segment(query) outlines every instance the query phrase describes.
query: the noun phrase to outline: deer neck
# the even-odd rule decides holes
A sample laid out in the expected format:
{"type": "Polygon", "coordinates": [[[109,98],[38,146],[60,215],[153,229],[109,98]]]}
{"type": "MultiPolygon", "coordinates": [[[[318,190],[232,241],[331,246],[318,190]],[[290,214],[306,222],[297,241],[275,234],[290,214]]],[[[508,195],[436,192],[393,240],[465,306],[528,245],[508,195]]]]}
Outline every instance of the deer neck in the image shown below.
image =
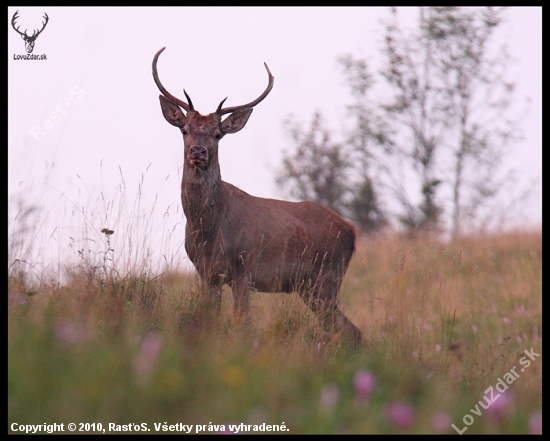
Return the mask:
{"type": "Polygon", "coordinates": [[[203,170],[186,165],[184,167],[182,182],[182,191],[181,195],[183,208],[189,227],[194,231],[200,229],[203,233],[217,230],[225,205],[221,176],[219,164],[212,164],[207,170],[203,170]]]}

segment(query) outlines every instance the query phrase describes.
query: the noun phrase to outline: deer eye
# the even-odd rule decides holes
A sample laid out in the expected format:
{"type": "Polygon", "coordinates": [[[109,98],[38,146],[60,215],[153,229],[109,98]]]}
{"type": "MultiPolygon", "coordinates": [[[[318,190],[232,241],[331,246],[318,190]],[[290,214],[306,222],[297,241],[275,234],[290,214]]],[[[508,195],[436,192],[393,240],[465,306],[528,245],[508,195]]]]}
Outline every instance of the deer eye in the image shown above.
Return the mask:
{"type": "Polygon", "coordinates": [[[221,140],[222,135],[221,133],[217,133],[216,135],[215,133],[215,139],[219,140],[220,138],[221,140]]]}
{"type": "Polygon", "coordinates": [[[182,134],[185,135],[187,134],[187,131],[186,130],[182,128],[181,131],[182,134]]]}

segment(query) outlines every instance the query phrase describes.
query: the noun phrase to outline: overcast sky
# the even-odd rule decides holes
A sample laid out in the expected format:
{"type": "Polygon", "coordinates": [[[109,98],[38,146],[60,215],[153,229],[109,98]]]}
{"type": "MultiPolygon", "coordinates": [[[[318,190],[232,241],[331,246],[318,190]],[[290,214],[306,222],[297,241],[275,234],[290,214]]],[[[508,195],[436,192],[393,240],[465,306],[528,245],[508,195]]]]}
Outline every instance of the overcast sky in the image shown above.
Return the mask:
{"type": "MultiPolygon", "coordinates": [[[[70,241],[79,227],[72,210],[79,207],[92,211],[81,221],[99,237],[101,227],[122,228],[131,220],[116,210],[92,201],[117,199],[123,173],[128,205],[132,205],[144,172],[140,201],[146,207],[155,205],[154,230],[166,211],[171,211],[172,230],[183,237],[179,196],[183,147],[180,132],[166,122],[162,116],[151,72],[152,57],[160,47],[167,46],[158,63],[160,77],[169,91],[181,97],[184,86],[201,114],[212,112],[226,95],[228,107],[254,100],[267,86],[266,61],[276,80],[271,94],[255,109],[244,131],[223,138],[219,152],[223,179],[254,195],[281,198],[274,182],[274,172],[281,162],[281,151],[292,146],[282,130],[282,121],[291,113],[307,124],[315,110],[321,110],[331,127],[337,132],[345,122],[345,106],[351,102],[335,57],[345,53],[367,58],[372,67],[378,67],[383,27],[378,20],[389,15],[387,8],[82,8],[8,8],[8,189],[12,216],[16,193],[26,204],[39,206],[43,213],[40,232],[65,253],[71,252],[70,241]],[[25,44],[10,24],[17,9],[19,30],[40,28],[45,12],[50,20],[36,40],[33,55],[46,55],[46,60],[14,59],[25,53],[25,44]],[[94,215],[106,221],[93,220],[94,215]]],[[[500,41],[506,41],[517,62],[509,77],[517,83],[517,99],[531,98],[530,112],[524,122],[525,139],[508,158],[525,182],[541,177],[542,133],[542,8],[511,8],[506,14],[507,22],[500,27],[500,41]]],[[[541,220],[542,206],[540,193],[532,202],[529,221],[537,225],[541,220]]],[[[416,18],[416,9],[402,10],[404,17],[416,18]]]]}

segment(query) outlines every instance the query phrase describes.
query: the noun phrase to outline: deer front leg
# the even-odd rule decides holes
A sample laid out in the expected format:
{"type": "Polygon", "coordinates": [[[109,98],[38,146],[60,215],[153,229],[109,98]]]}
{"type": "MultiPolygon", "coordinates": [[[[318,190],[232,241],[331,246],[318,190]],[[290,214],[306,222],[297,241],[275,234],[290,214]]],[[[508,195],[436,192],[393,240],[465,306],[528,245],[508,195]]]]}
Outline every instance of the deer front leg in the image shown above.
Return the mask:
{"type": "Polygon", "coordinates": [[[246,275],[242,275],[237,280],[232,283],[233,301],[233,311],[236,323],[239,324],[247,323],[249,321],[250,295],[249,280],[246,275]]]}
{"type": "Polygon", "coordinates": [[[204,331],[209,331],[213,329],[219,321],[221,306],[221,286],[208,284],[209,283],[201,283],[200,291],[196,307],[182,313],[180,317],[179,328],[179,333],[192,339],[200,337],[204,331]]]}
{"type": "Polygon", "coordinates": [[[218,320],[220,315],[222,298],[222,289],[221,285],[209,282],[204,284],[201,295],[199,299],[199,307],[201,310],[209,320],[218,320]]]}

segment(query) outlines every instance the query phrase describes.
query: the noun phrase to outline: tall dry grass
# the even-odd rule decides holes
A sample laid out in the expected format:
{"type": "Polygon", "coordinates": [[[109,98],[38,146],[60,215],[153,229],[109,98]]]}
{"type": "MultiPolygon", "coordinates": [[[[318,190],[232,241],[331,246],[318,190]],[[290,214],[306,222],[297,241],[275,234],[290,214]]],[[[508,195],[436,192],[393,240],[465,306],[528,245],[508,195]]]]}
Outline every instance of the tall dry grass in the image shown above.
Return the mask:
{"type": "Polygon", "coordinates": [[[72,265],[64,266],[63,277],[30,277],[18,262],[8,266],[8,424],[79,423],[146,424],[153,434],[155,423],[213,424],[227,432],[230,424],[283,424],[292,433],[359,433],[456,432],[451,426],[467,427],[468,433],[517,433],[537,431],[541,401],[542,357],[538,357],[523,371],[519,362],[526,349],[541,355],[542,305],[542,241],[540,232],[517,232],[478,236],[447,242],[431,238],[410,239],[395,235],[360,241],[340,293],[345,312],[364,333],[364,347],[352,352],[335,340],[321,340],[318,322],[295,295],[253,293],[252,298],[252,322],[244,327],[233,326],[230,290],[224,290],[221,321],[213,325],[196,307],[200,289],[196,275],[165,267],[157,271],[145,246],[138,252],[141,230],[114,228],[115,234],[99,233],[100,240],[88,241],[87,253],[77,252],[72,265]],[[476,415],[471,411],[488,389],[515,366],[519,376],[507,389],[505,399],[476,415]],[[118,235],[125,235],[122,242],[136,261],[129,267],[116,254],[121,248],[112,244],[118,235]],[[474,420],[469,426],[463,422],[466,413],[474,420]]]}

